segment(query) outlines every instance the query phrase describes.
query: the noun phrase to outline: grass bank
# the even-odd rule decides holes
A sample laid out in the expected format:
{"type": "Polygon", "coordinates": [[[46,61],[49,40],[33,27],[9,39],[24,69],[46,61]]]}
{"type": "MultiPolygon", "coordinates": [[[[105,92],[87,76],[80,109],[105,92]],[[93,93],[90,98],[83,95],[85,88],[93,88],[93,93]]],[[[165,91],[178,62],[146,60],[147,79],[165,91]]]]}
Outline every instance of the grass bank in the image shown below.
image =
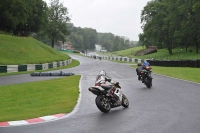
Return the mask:
{"type": "MultiPolygon", "coordinates": [[[[32,118],[54,114],[61,113],[68,113],[72,111],[74,107],[77,103],[77,101],[79,93],[79,85],[80,75],[75,75],[71,76],[68,76],[64,78],[62,77],[58,79],[43,81],[27,83],[10,85],[6,85],[0,86],[0,94],[4,94],[0,97],[0,113],[2,117],[0,117],[0,122],[7,121],[19,120],[32,118]]],[[[64,69],[78,66],[81,63],[78,61],[73,59],[71,64],[62,67],[45,70],[40,70],[36,72],[42,72],[46,71],[64,69]]],[[[5,75],[3,76],[10,75],[19,74],[32,73],[30,72],[19,72],[15,73],[5,73],[0,76],[5,75]]]]}
{"type": "Polygon", "coordinates": [[[60,52],[59,52],[51,47],[31,37],[19,37],[8,35],[0,34],[0,65],[10,65],[29,64],[39,64],[51,62],[64,60],[68,60],[69,58],[69,56],[60,52]]]}
{"type": "Polygon", "coordinates": [[[80,75],[72,75],[74,76],[69,76],[62,78],[44,81],[35,82],[19,84],[11,85],[6,85],[0,86],[0,94],[2,94],[0,98],[0,112],[1,116],[0,118],[0,122],[6,121],[21,120],[26,119],[55,114],[62,113],[68,113],[72,111],[77,102],[79,93],[79,89],[78,87],[79,85],[80,75]]]}
{"type": "MultiPolygon", "coordinates": [[[[181,79],[190,81],[198,83],[200,83],[200,72],[199,68],[195,68],[183,67],[164,67],[156,66],[152,66],[152,72],[153,70],[152,74],[153,73],[159,74],[172,77],[181,79]]],[[[137,65],[133,65],[130,67],[135,68],[137,67],[137,65]]]]}
{"type": "MultiPolygon", "coordinates": [[[[99,52],[100,55],[105,56],[112,55],[116,56],[120,56],[132,58],[145,59],[151,59],[153,58],[159,60],[193,60],[200,59],[200,52],[198,53],[199,54],[195,53],[195,48],[193,47],[189,47],[186,52],[186,49],[179,48],[175,48],[171,51],[173,51],[173,55],[169,55],[169,54],[167,49],[157,49],[159,50],[155,53],[150,54],[141,56],[137,56],[133,55],[138,51],[146,49],[145,48],[141,46],[137,46],[139,47],[130,48],[125,50],[123,50],[112,52],[99,52]]],[[[200,49],[198,50],[200,51],[200,49]]]]}

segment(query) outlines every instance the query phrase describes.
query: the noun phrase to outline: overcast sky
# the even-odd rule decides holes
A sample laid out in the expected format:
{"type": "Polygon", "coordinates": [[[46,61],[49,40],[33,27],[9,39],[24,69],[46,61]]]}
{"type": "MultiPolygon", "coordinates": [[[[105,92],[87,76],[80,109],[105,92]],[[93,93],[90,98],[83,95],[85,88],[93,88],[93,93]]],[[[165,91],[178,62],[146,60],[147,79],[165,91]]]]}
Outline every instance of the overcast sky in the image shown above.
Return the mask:
{"type": "MultiPolygon", "coordinates": [[[[105,33],[109,33],[109,32],[119,36],[124,36],[128,38],[133,41],[138,41],[139,39],[137,34],[142,33],[140,16],[144,6],[146,6],[147,2],[151,0],[60,0],[60,3],[63,3],[64,6],[67,7],[69,15],[70,18],[75,27],[88,28],[92,28],[97,30],[97,32],[105,33]]],[[[51,0],[44,0],[48,4],[51,0]]]]}

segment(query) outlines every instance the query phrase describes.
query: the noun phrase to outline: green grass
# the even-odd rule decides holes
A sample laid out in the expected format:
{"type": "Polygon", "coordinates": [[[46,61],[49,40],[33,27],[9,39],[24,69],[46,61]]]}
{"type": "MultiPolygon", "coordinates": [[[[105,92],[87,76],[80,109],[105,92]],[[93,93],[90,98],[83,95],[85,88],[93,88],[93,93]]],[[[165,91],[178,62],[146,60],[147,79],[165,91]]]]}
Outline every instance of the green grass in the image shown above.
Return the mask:
{"type": "Polygon", "coordinates": [[[51,80],[35,82],[19,84],[12,85],[8,85],[0,86],[0,95],[1,93],[0,102],[0,113],[1,115],[0,120],[1,122],[6,121],[21,120],[26,119],[55,114],[64,113],[68,113],[72,111],[74,107],[77,103],[79,93],[79,89],[78,87],[79,85],[80,75],[74,75],[72,76],[68,76],[64,78],[55,79],[51,80]]]}
{"type": "Polygon", "coordinates": [[[125,56],[134,55],[135,52],[139,51],[144,49],[144,47],[140,46],[138,47],[130,48],[128,49],[114,52],[111,53],[118,55],[125,56]]]}
{"type": "Polygon", "coordinates": [[[181,79],[190,81],[200,83],[200,79],[199,74],[200,76],[200,72],[199,68],[195,68],[181,67],[161,67],[153,66],[153,69],[152,69],[154,73],[156,73],[172,77],[181,79]]]}
{"type": "MultiPolygon", "coordinates": [[[[197,55],[195,52],[195,48],[193,47],[189,47],[187,52],[185,49],[180,50],[182,49],[180,48],[175,48],[171,51],[173,51],[173,55],[169,55],[168,50],[166,49],[157,49],[159,50],[155,53],[150,54],[141,56],[135,56],[134,53],[143,49],[145,48],[141,46],[137,46],[139,47],[136,47],[124,50],[112,52],[109,52],[105,54],[104,55],[104,56],[111,55],[124,56],[124,57],[126,56],[130,58],[146,59],[150,59],[154,58],[158,60],[162,59],[163,60],[189,60],[200,59],[200,50],[199,48],[199,52],[197,55]]],[[[103,54],[102,54],[99,52],[102,56],[103,54]]]]}
{"type": "MultiPolygon", "coordinates": [[[[181,50],[181,48],[174,48],[173,51],[173,55],[169,55],[168,51],[165,49],[158,49],[158,52],[152,54],[141,56],[134,56],[133,52],[139,51],[140,50],[145,48],[141,47],[136,47],[125,50],[118,51],[110,53],[107,54],[109,55],[128,56],[129,58],[148,59],[154,58],[160,60],[160,59],[165,60],[187,60],[200,59],[200,49],[198,54],[195,53],[195,48],[191,47],[188,48],[188,51],[187,51],[184,49],[181,50]],[[193,52],[188,52],[190,51],[192,51],[193,52]]],[[[155,73],[172,77],[186,80],[194,82],[200,83],[200,72],[199,68],[181,67],[168,67],[152,66],[153,68],[153,73],[155,73]]],[[[119,62],[122,63],[130,63],[128,62],[119,62]]],[[[131,66],[134,67],[138,67],[135,65],[131,66]]],[[[104,55],[105,57],[105,54],[104,55]]]]}
{"type": "MultiPolygon", "coordinates": [[[[0,98],[0,115],[1,113],[0,121],[8,121],[28,119],[43,116],[62,113],[68,113],[72,111],[74,107],[77,103],[79,92],[79,85],[80,75],[73,75],[75,76],[70,76],[44,81],[26,83],[10,85],[6,85],[0,86],[0,94],[2,94],[0,98]]],[[[2,35],[0,32],[0,65],[33,64],[37,64],[65,60],[69,59],[69,56],[50,47],[30,37],[16,37],[9,35],[2,35]]],[[[196,82],[200,82],[198,75],[200,75],[198,68],[183,68],[159,67],[153,66],[153,73],[157,73],[196,82]]],[[[74,67],[80,65],[79,61],[73,59],[72,63],[66,66],[45,70],[40,70],[36,72],[44,72],[46,71],[64,69],[74,67]]],[[[143,48],[144,47],[136,47],[136,48],[120,51],[114,53],[123,56],[132,56],[134,52],[143,48]]],[[[30,71],[28,72],[6,73],[1,73],[0,76],[19,74],[31,73],[36,71],[30,71]]],[[[165,49],[157,51],[157,56],[164,56],[168,54],[165,49]]],[[[194,54],[188,53],[184,55],[193,58],[194,54]]],[[[180,55],[177,48],[177,55],[180,55]]],[[[131,63],[129,62],[119,62],[122,63],[131,63]]],[[[184,56],[182,50],[181,55],[184,56]]],[[[139,56],[134,58],[140,58],[139,56]]]]}
{"type": "Polygon", "coordinates": [[[154,58],[158,60],[162,60],[160,59],[165,60],[193,60],[200,59],[200,51],[200,49],[198,54],[196,54],[194,48],[188,48],[188,51],[185,51],[183,48],[181,51],[181,48],[176,48],[174,49],[173,50],[173,55],[169,55],[168,51],[165,49],[161,49],[159,50],[155,53],[154,53],[147,55],[142,56],[143,59],[150,59],[154,58]],[[193,51],[191,52],[189,52],[189,49],[193,51]]]}
{"type": "MultiPolygon", "coordinates": [[[[199,68],[195,68],[183,67],[164,67],[156,66],[152,66],[152,73],[160,74],[163,75],[172,77],[176,78],[190,81],[198,83],[200,83],[200,72],[199,68]]],[[[136,66],[138,65],[134,65],[130,67],[135,68],[138,67],[136,66]]]]}
{"type": "MultiPolygon", "coordinates": [[[[4,85],[0,86],[0,94],[2,94],[0,98],[0,115],[1,113],[0,122],[26,119],[32,118],[54,114],[63,113],[68,113],[72,111],[74,107],[77,103],[79,92],[79,85],[80,75],[74,75],[72,76],[68,76],[64,78],[55,79],[51,80],[27,83],[10,85],[4,85]]],[[[51,62],[65,60],[70,59],[68,54],[59,52],[52,48],[30,37],[16,37],[8,35],[0,35],[0,65],[25,64],[35,64],[51,62]]],[[[78,66],[80,63],[79,61],[72,59],[72,63],[66,66],[59,67],[46,70],[37,70],[37,72],[43,72],[47,71],[65,69],[78,66]]],[[[5,73],[1,73],[0,76],[23,74],[31,73],[36,71],[24,71],[26,72],[5,73]]]]}
{"type": "Polygon", "coordinates": [[[99,52],[97,53],[103,56],[111,55],[118,56],[129,56],[127,57],[134,55],[134,53],[140,50],[143,50],[145,48],[141,46],[137,47],[131,48],[124,50],[123,50],[112,52],[99,52]]]}
{"type": "Polygon", "coordinates": [[[29,64],[39,64],[57,61],[65,60],[69,59],[69,56],[60,52],[59,52],[51,47],[42,43],[43,42],[38,41],[35,39],[31,37],[19,37],[8,35],[0,34],[0,65],[10,65],[29,64]]]}

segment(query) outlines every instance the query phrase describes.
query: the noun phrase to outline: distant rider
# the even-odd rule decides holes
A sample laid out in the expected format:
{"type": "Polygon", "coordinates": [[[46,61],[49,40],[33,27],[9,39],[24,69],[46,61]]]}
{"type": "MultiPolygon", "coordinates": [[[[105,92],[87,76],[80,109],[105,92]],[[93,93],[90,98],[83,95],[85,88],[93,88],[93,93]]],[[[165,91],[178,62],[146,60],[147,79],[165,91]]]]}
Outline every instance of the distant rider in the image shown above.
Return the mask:
{"type": "Polygon", "coordinates": [[[146,66],[150,66],[150,63],[146,61],[144,61],[143,65],[140,63],[136,64],[139,66],[136,68],[136,71],[138,76],[138,80],[141,80],[140,72],[144,69],[146,69],[146,66]]]}
{"type": "Polygon", "coordinates": [[[146,66],[150,66],[149,62],[145,61],[144,61],[143,65],[144,69],[146,66]]]}

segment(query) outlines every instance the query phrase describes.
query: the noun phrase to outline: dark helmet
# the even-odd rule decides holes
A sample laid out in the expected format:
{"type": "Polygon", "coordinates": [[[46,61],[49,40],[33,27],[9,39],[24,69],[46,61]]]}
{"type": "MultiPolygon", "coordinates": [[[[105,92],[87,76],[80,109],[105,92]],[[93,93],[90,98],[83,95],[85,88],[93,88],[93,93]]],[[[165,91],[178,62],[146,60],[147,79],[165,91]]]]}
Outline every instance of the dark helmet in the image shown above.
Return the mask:
{"type": "Polygon", "coordinates": [[[140,63],[136,64],[139,66],[142,66],[142,64],[140,63]]]}

